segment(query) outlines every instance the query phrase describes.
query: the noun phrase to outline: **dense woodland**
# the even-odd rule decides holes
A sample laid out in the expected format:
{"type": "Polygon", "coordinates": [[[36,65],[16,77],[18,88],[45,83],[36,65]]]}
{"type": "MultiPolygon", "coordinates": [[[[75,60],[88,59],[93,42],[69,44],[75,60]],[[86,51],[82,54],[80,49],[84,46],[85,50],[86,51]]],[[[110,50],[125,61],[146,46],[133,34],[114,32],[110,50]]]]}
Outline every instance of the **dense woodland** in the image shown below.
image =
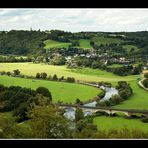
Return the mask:
{"type": "Polygon", "coordinates": [[[39,31],[32,31],[34,30],[27,31],[19,30],[21,31],[12,30],[8,32],[6,31],[1,31],[0,34],[0,54],[7,54],[26,55],[32,53],[45,53],[43,40],[44,42],[46,39],[50,39],[62,42],[70,42],[74,45],[75,44],[80,44],[76,42],[80,39],[89,39],[91,40],[90,44],[94,49],[98,50],[98,48],[101,48],[102,52],[103,52],[110,49],[111,47],[112,51],[113,51],[125,54],[125,50],[123,49],[122,45],[130,44],[135,45],[143,50],[139,50],[139,54],[147,54],[148,52],[147,41],[148,43],[148,33],[147,31],[137,32],[121,32],[117,33],[97,32],[84,32],[74,33],[57,30],[52,30],[47,32],[38,30],[39,31]],[[110,38],[115,38],[120,39],[127,42],[123,42],[119,44],[107,44],[98,46],[92,39],[92,38],[96,36],[101,36],[105,38],[109,37],[110,38]],[[117,36],[111,36],[111,34],[115,34],[117,36]],[[125,36],[121,36],[121,34],[123,35],[125,36]]]}

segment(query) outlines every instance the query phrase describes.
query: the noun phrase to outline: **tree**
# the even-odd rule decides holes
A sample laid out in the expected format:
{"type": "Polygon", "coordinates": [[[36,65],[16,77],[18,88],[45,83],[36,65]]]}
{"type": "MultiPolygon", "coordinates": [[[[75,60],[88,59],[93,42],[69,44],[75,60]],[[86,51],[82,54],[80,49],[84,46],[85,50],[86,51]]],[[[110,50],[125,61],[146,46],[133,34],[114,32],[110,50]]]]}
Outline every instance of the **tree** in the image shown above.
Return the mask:
{"type": "Polygon", "coordinates": [[[57,75],[55,74],[54,73],[52,80],[57,81],[58,79],[57,75]]]}
{"type": "Polygon", "coordinates": [[[102,90],[98,95],[98,97],[103,98],[105,95],[105,90],[102,90]]]}
{"type": "Polygon", "coordinates": [[[84,114],[82,109],[80,108],[76,108],[75,115],[75,120],[76,122],[84,118],[84,114]]]}
{"type": "Polygon", "coordinates": [[[56,65],[64,65],[66,61],[65,57],[61,56],[56,56],[51,60],[51,64],[56,65]]]}
{"type": "Polygon", "coordinates": [[[7,72],[7,75],[10,76],[12,74],[9,72],[7,72]]]}
{"type": "Polygon", "coordinates": [[[92,40],[90,43],[90,46],[94,47],[95,44],[92,40]]]}
{"type": "Polygon", "coordinates": [[[120,103],[121,101],[121,97],[118,95],[113,95],[110,99],[112,104],[115,105],[120,103]]]}
{"type": "Polygon", "coordinates": [[[145,78],[148,78],[148,73],[147,71],[144,75],[145,78]]]}
{"type": "Polygon", "coordinates": [[[59,79],[59,81],[63,81],[64,80],[64,76],[61,76],[59,79]]]}
{"type": "Polygon", "coordinates": [[[38,87],[36,90],[37,93],[41,94],[46,97],[47,97],[51,100],[52,100],[52,96],[51,93],[47,88],[43,87],[38,87]]]}
{"type": "Polygon", "coordinates": [[[40,76],[42,79],[46,79],[47,78],[47,74],[45,72],[40,74],[42,75],[40,76]]]}
{"type": "Polygon", "coordinates": [[[131,94],[130,90],[128,89],[124,89],[120,91],[119,90],[119,95],[120,95],[122,99],[126,100],[131,94]]]}
{"type": "Polygon", "coordinates": [[[41,77],[40,73],[37,73],[36,76],[37,80],[38,79],[41,77]]]}
{"type": "Polygon", "coordinates": [[[32,110],[28,111],[28,117],[32,119],[30,121],[29,123],[31,127],[34,132],[33,133],[33,137],[31,138],[70,138],[71,136],[71,132],[69,128],[69,125],[68,120],[67,120],[62,116],[58,114],[58,109],[51,106],[34,106],[34,108],[32,110]]]}
{"type": "Polygon", "coordinates": [[[72,83],[76,82],[74,81],[76,80],[72,77],[67,77],[66,81],[72,83]]]}
{"type": "Polygon", "coordinates": [[[76,104],[84,105],[83,104],[83,103],[78,97],[76,100],[76,104]]]}
{"type": "Polygon", "coordinates": [[[148,87],[148,78],[147,78],[143,80],[143,84],[147,89],[148,87]]]}
{"type": "Polygon", "coordinates": [[[20,73],[21,72],[17,69],[15,70],[13,70],[13,71],[15,75],[19,75],[20,73]]]}

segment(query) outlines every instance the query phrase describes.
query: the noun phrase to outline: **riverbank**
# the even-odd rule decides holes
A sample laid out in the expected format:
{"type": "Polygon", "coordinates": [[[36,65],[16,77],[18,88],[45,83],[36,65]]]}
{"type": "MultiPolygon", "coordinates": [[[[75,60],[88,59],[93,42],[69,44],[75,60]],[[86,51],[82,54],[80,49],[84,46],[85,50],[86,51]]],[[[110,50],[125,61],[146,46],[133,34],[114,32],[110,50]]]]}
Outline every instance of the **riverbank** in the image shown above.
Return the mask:
{"type": "Polygon", "coordinates": [[[143,83],[141,83],[145,80],[143,79],[139,81],[138,82],[139,86],[143,88],[144,90],[148,91],[148,88],[144,87],[143,83]]]}

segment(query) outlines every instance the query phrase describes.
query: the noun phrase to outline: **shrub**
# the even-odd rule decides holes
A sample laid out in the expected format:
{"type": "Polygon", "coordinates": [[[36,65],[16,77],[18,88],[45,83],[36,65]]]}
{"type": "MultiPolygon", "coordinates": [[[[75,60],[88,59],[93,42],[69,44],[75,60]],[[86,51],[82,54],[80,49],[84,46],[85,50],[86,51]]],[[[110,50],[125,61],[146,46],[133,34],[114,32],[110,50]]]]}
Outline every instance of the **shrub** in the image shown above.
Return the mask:
{"type": "Polygon", "coordinates": [[[64,80],[64,76],[63,76],[59,78],[59,81],[63,81],[64,80]]]}
{"type": "Polygon", "coordinates": [[[114,105],[119,104],[121,101],[121,97],[118,95],[113,95],[110,99],[111,103],[114,105]]]}
{"type": "Polygon", "coordinates": [[[144,75],[145,78],[148,78],[148,73],[147,71],[144,75]]]}
{"type": "Polygon", "coordinates": [[[40,77],[43,79],[46,79],[47,78],[47,74],[44,72],[45,73],[41,73],[40,77]]]}
{"type": "Polygon", "coordinates": [[[142,122],[147,123],[148,123],[148,117],[145,117],[141,119],[142,122]]]}
{"type": "Polygon", "coordinates": [[[41,78],[40,77],[40,73],[37,73],[36,76],[37,79],[41,78]]]}
{"type": "Polygon", "coordinates": [[[97,95],[101,98],[103,98],[105,95],[105,90],[103,90],[97,95]]]}
{"type": "Polygon", "coordinates": [[[17,69],[12,71],[14,72],[14,75],[19,75],[20,73],[21,72],[17,69]]]}
{"type": "Polygon", "coordinates": [[[48,97],[51,101],[52,99],[51,92],[46,88],[44,87],[38,87],[36,90],[36,92],[43,95],[43,96],[48,97]]]}
{"type": "Polygon", "coordinates": [[[143,80],[143,83],[144,87],[148,88],[148,78],[147,78],[143,80]]]}
{"type": "Polygon", "coordinates": [[[55,73],[52,79],[52,80],[57,81],[58,79],[57,75],[55,73]]]}
{"type": "Polygon", "coordinates": [[[76,82],[74,81],[76,80],[72,77],[67,77],[66,81],[72,83],[76,82]]]}

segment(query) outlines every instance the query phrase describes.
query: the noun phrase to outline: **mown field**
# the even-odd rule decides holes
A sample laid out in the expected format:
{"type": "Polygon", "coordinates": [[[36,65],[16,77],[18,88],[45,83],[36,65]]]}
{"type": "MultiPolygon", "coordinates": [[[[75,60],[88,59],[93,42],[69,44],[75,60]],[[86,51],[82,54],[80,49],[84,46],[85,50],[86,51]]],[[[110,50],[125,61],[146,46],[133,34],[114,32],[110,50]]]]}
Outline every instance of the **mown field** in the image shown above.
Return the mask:
{"type": "Polygon", "coordinates": [[[59,48],[65,48],[63,47],[67,48],[70,44],[71,46],[71,43],[64,42],[60,42],[52,40],[49,39],[49,40],[44,41],[45,47],[44,46],[45,49],[56,48],[56,47],[59,48]]]}
{"type": "Polygon", "coordinates": [[[134,129],[139,130],[141,130],[145,132],[148,131],[148,124],[146,123],[141,122],[140,119],[126,119],[122,117],[114,117],[98,116],[100,117],[95,117],[93,121],[96,126],[97,124],[98,129],[104,130],[117,129],[121,129],[126,128],[130,130],[134,129]]]}
{"type": "Polygon", "coordinates": [[[99,81],[116,82],[122,80],[130,81],[134,80],[138,78],[138,76],[127,76],[123,77],[112,74],[112,73],[100,70],[92,69],[88,68],[78,69],[69,69],[65,67],[67,66],[57,66],[42,64],[24,63],[0,63],[0,71],[8,71],[12,72],[13,70],[18,69],[20,70],[22,74],[35,76],[37,72],[45,72],[49,75],[52,75],[57,74],[58,77],[64,76],[65,77],[73,77],[78,80],[89,81],[99,81]]]}
{"type": "Polygon", "coordinates": [[[51,91],[53,99],[53,102],[62,101],[66,103],[66,102],[71,103],[75,103],[76,99],[78,98],[83,101],[88,101],[89,99],[93,99],[96,95],[100,93],[101,90],[98,89],[93,87],[77,84],[67,83],[62,82],[58,82],[42,80],[36,80],[20,78],[4,76],[0,76],[0,84],[2,84],[6,86],[12,86],[10,85],[19,86],[35,89],[38,87],[42,86],[47,88],[51,91]]]}

